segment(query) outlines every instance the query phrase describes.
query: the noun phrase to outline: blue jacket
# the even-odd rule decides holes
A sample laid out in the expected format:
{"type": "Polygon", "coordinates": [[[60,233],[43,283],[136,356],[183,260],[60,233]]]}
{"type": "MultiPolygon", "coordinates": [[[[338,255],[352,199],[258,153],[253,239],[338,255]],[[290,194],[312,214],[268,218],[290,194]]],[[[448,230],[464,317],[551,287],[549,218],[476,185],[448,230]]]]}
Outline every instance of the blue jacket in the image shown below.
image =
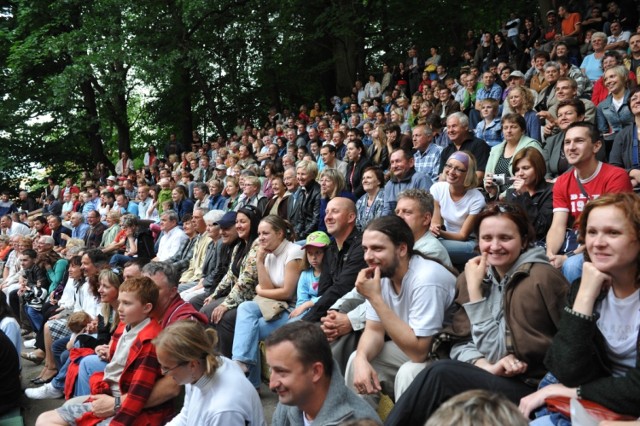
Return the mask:
{"type": "Polygon", "coordinates": [[[615,138],[615,134],[622,130],[623,127],[633,123],[634,121],[634,116],[630,110],[628,103],[630,94],[629,90],[626,89],[622,105],[617,112],[613,106],[612,98],[611,94],[597,106],[596,115],[596,121],[598,129],[604,136],[604,141],[611,141],[615,138]]]}
{"type": "Polygon", "coordinates": [[[382,216],[394,214],[397,201],[397,196],[403,191],[407,189],[423,189],[428,191],[434,182],[426,175],[411,169],[404,178],[398,179],[395,176],[391,178],[384,188],[384,206],[381,214],[382,216]]]}

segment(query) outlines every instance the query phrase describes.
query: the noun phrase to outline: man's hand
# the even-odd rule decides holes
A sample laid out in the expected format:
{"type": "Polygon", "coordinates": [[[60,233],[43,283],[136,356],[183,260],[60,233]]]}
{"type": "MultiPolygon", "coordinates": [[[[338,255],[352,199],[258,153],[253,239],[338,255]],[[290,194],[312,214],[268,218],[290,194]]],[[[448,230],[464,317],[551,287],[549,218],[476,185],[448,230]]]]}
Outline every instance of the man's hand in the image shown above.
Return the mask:
{"type": "Polygon", "coordinates": [[[211,315],[211,319],[212,323],[217,324],[221,319],[224,314],[228,311],[227,307],[221,304],[222,305],[220,305],[214,309],[211,315]]]}
{"type": "Polygon", "coordinates": [[[95,348],[95,352],[98,357],[103,361],[108,361],[109,353],[109,346],[107,345],[100,345],[95,348]]]}
{"type": "Polygon", "coordinates": [[[107,418],[115,415],[115,398],[111,396],[103,394],[99,394],[97,395],[93,395],[90,397],[94,400],[91,402],[92,406],[92,410],[95,415],[100,418],[107,418]]]}
{"type": "Polygon", "coordinates": [[[368,267],[360,271],[355,282],[355,286],[358,292],[366,299],[371,302],[375,298],[381,295],[381,276],[379,267],[368,267]]]}
{"type": "Polygon", "coordinates": [[[475,363],[476,366],[485,370],[496,376],[507,377],[513,377],[524,373],[527,371],[528,365],[524,362],[517,359],[513,354],[509,354],[496,362],[495,364],[492,364],[483,358],[479,360],[475,363]]]}
{"type": "Polygon", "coordinates": [[[367,395],[376,394],[381,391],[381,387],[377,373],[366,359],[356,356],[354,363],[354,387],[357,393],[363,395],[367,395]]]}
{"type": "Polygon", "coordinates": [[[347,314],[334,311],[329,311],[326,316],[321,318],[321,327],[329,341],[333,341],[342,336],[350,333],[353,329],[347,314]]]}

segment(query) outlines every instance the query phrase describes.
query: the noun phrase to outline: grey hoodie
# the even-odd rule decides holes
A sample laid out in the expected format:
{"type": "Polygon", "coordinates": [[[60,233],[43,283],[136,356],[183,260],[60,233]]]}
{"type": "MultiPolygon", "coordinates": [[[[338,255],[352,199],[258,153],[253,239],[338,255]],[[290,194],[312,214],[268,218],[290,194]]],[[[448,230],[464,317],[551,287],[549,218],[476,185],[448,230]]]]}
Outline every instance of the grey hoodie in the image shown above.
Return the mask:
{"type": "Polygon", "coordinates": [[[532,263],[549,263],[544,249],[540,247],[534,247],[522,253],[504,277],[499,282],[498,275],[491,266],[483,283],[485,298],[477,302],[470,302],[463,305],[472,326],[472,341],[461,343],[452,347],[450,355],[452,359],[467,362],[484,357],[489,363],[494,363],[507,355],[506,342],[506,325],[503,305],[505,288],[509,286],[514,275],[523,264],[532,263]]]}

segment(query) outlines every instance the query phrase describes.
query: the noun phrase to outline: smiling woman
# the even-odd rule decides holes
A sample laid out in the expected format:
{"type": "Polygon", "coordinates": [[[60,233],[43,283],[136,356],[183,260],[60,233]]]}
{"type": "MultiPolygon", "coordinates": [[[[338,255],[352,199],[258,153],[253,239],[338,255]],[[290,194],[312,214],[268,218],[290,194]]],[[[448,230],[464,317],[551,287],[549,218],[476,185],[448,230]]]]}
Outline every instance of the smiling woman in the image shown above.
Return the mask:
{"type": "Polygon", "coordinates": [[[471,389],[485,389],[502,393],[517,405],[521,398],[535,391],[537,382],[547,373],[542,361],[557,329],[568,284],[559,271],[549,264],[543,249],[532,246],[535,235],[523,210],[518,206],[505,203],[496,203],[489,206],[479,214],[476,229],[482,255],[470,260],[466,265],[464,274],[458,277],[456,305],[462,307],[454,315],[455,329],[451,328],[444,332],[461,340],[450,351],[451,360],[437,361],[421,373],[398,401],[385,425],[423,424],[441,403],[453,396],[471,389]]]}

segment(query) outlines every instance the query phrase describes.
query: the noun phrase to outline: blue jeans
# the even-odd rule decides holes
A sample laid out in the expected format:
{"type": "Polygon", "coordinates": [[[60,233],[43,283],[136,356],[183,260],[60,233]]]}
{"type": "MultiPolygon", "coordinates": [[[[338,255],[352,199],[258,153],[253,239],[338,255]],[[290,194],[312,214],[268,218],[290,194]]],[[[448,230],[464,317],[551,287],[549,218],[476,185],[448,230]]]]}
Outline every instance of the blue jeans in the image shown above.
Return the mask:
{"type": "Polygon", "coordinates": [[[64,391],[65,382],[68,368],[69,364],[70,364],[69,351],[65,351],[61,356],[61,360],[63,364],[58,370],[58,374],[54,378],[51,383],[54,388],[59,390],[64,391]]]}
{"type": "Polygon", "coordinates": [[[25,306],[25,310],[30,323],[33,329],[36,333],[40,331],[43,326],[44,318],[42,312],[30,306],[25,306]]]}
{"type": "Polygon", "coordinates": [[[71,337],[66,336],[57,340],[52,343],[52,353],[56,364],[56,368],[60,371],[64,362],[61,359],[64,352],[68,352],[66,347],[71,337]]]}
{"type": "MultiPolygon", "coordinates": [[[[530,423],[530,425],[539,426],[571,426],[571,421],[563,415],[559,413],[549,411],[545,406],[543,406],[535,412],[536,419],[530,423]]],[[[548,385],[560,383],[556,377],[550,372],[544,376],[539,385],[538,390],[548,385]]]]}
{"type": "Polygon", "coordinates": [[[566,259],[562,266],[562,273],[571,285],[576,279],[581,278],[582,274],[582,269],[584,262],[584,257],[583,253],[579,253],[566,259]]]}
{"type": "Polygon", "coordinates": [[[83,358],[80,365],[76,382],[74,396],[90,395],[91,391],[89,383],[89,379],[93,373],[104,371],[107,364],[107,362],[101,360],[98,356],[94,354],[83,358]]]}
{"type": "Polygon", "coordinates": [[[121,254],[116,254],[111,257],[109,264],[112,267],[123,267],[126,262],[130,261],[135,260],[135,258],[121,254]]]}
{"type": "Polygon", "coordinates": [[[460,265],[464,266],[468,260],[478,255],[476,251],[477,241],[475,240],[462,241],[439,239],[439,240],[447,251],[450,257],[451,261],[454,265],[460,265]]]}
{"type": "Polygon", "coordinates": [[[238,309],[233,343],[232,355],[232,359],[239,361],[247,365],[249,369],[248,379],[257,389],[260,385],[260,380],[261,374],[259,352],[259,341],[264,339],[278,328],[286,324],[289,316],[289,312],[285,311],[275,318],[270,321],[264,319],[257,303],[252,301],[245,301],[239,305],[238,309]]]}

